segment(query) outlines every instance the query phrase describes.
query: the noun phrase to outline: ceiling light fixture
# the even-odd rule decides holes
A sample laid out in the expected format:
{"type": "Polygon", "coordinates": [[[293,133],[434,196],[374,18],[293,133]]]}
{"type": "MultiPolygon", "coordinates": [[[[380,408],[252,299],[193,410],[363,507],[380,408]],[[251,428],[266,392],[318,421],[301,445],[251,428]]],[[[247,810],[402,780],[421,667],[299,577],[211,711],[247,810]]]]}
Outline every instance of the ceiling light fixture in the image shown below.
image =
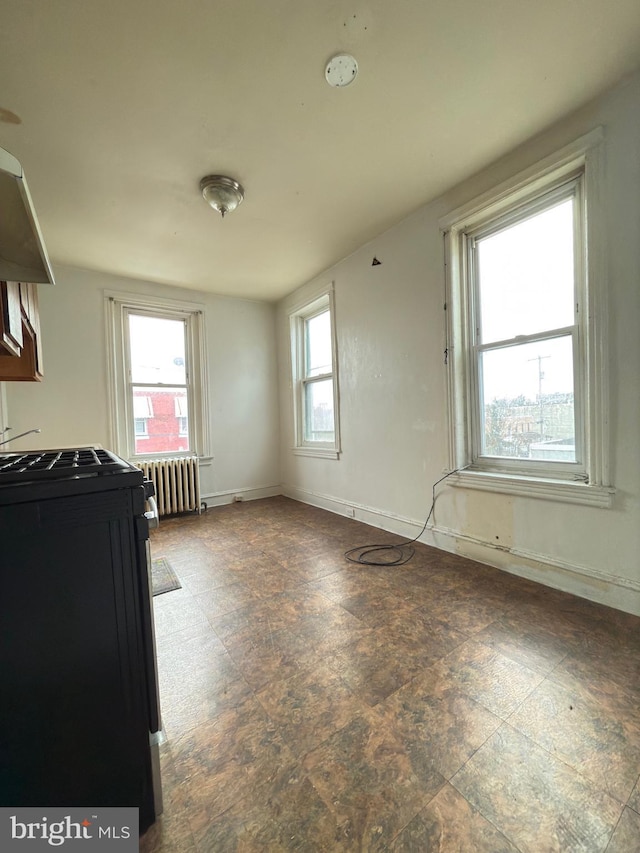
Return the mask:
{"type": "Polygon", "coordinates": [[[204,198],[213,209],[219,212],[224,219],[226,213],[231,212],[236,209],[243,200],[244,196],[244,190],[240,183],[231,178],[220,175],[210,175],[203,178],[200,182],[200,189],[204,198]]]}

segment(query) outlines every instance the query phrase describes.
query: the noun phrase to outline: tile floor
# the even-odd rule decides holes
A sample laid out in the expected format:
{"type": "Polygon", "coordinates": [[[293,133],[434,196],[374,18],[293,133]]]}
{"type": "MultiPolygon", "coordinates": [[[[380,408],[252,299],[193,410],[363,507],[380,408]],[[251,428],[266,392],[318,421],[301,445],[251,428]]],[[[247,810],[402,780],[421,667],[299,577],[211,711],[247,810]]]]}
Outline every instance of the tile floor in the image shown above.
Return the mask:
{"type": "Polygon", "coordinates": [[[167,740],[162,747],[165,812],[140,842],[143,853],[163,851],[414,851],[418,853],[541,853],[577,851],[640,852],[640,620],[422,545],[409,565],[396,568],[359,567],[344,560],[345,549],[370,542],[399,540],[365,525],[281,497],[210,509],[203,516],[164,520],[152,538],[152,554],[169,558],[183,588],[154,598],[162,705],[167,740]]]}

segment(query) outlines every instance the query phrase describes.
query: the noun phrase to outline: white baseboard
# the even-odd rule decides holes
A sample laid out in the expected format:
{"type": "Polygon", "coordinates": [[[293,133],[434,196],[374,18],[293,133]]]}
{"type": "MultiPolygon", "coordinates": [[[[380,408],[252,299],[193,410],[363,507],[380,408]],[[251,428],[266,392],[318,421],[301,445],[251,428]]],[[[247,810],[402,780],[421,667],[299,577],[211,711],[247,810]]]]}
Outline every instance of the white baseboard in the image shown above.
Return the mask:
{"type": "MultiPolygon", "coordinates": [[[[445,551],[463,556],[525,578],[640,617],[640,583],[628,578],[611,574],[589,567],[577,566],[550,556],[514,547],[498,545],[442,527],[430,527],[420,535],[419,541],[445,551]]],[[[281,490],[282,494],[296,500],[346,516],[387,531],[412,539],[420,533],[423,523],[360,504],[352,503],[330,496],[316,493],[285,484],[281,490]]]]}
{"type": "Polygon", "coordinates": [[[220,506],[234,502],[238,496],[244,501],[248,501],[277,496],[283,493],[280,485],[275,486],[261,486],[249,488],[241,488],[234,490],[212,493],[201,496],[201,501],[205,502],[208,506],[220,506]]]}

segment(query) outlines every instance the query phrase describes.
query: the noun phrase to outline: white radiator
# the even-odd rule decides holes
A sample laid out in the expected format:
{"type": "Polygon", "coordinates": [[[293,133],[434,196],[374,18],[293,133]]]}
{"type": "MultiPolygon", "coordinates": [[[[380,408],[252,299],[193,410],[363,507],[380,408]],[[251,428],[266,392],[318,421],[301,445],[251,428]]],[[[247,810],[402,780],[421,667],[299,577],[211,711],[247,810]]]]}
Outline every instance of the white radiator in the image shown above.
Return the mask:
{"type": "Polygon", "coordinates": [[[198,457],[183,457],[141,461],[136,461],[136,466],[142,470],[146,479],[151,480],[154,484],[159,516],[168,515],[191,511],[201,511],[198,457]]]}

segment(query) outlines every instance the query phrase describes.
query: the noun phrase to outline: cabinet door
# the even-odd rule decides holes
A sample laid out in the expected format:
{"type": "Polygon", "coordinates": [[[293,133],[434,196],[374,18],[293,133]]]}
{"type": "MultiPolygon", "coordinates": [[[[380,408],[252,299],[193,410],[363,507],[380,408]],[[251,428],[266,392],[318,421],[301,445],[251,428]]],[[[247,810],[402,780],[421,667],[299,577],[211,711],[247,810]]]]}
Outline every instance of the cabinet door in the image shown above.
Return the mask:
{"type": "Polygon", "coordinates": [[[10,340],[15,344],[12,348],[0,346],[0,381],[39,381],[43,378],[39,316],[37,294],[37,286],[31,283],[3,282],[6,288],[7,317],[11,316],[12,323],[10,340]],[[18,314],[18,321],[15,320],[16,310],[18,314]],[[19,338],[20,345],[16,346],[19,338]]]}
{"type": "Polygon", "coordinates": [[[19,356],[23,346],[22,317],[20,293],[20,284],[16,282],[10,282],[0,281],[0,353],[9,356],[19,356]]]}

